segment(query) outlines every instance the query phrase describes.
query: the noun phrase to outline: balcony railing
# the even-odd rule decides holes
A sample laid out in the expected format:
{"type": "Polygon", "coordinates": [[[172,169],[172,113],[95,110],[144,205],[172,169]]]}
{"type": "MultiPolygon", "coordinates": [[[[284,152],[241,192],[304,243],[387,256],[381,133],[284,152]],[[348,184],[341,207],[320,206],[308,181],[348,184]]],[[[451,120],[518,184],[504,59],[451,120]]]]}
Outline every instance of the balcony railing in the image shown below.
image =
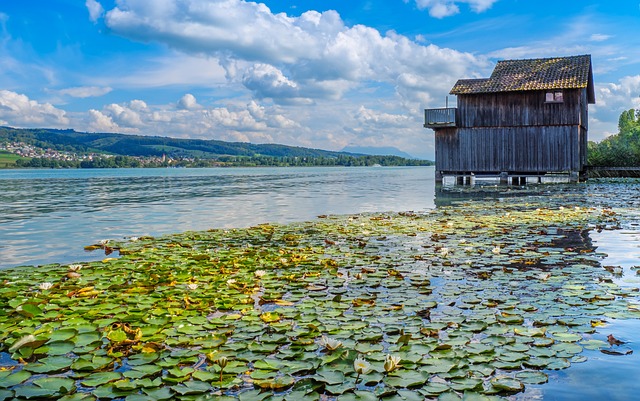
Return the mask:
{"type": "Polygon", "coordinates": [[[434,129],[438,128],[451,127],[456,127],[456,108],[439,108],[437,109],[425,109],[425,122],[424,127],[434,129]]]}

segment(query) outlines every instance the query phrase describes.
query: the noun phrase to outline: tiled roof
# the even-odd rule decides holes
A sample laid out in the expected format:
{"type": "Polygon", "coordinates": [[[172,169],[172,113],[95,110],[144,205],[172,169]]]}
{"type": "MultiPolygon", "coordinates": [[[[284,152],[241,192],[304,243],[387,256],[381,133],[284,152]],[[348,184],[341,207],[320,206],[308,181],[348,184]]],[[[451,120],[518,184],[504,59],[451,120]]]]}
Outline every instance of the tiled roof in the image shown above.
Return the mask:
{"type": "Polygon", "coordinates": [[[497,92],[560,89],[592,88],[593,81],[590,55],[566,57],[499,61],[490,77],[485,79],[461,79],[455,84],[450,93],[455,94],[471,94],[497,92]]]}

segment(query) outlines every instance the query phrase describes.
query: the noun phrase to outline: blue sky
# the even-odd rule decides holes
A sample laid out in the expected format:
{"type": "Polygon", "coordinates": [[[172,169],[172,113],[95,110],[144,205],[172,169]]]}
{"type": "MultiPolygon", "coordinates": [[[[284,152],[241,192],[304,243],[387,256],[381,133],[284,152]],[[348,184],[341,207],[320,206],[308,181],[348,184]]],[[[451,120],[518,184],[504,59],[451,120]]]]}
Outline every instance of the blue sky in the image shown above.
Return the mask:
{"type": "Polygon", "coordinates": [[[393,146],[418,157],[433,158],[433,132],[423,128],[423,108],[444,106],[445,97],[458,78],[488,77],[497,60],[592,54],[597,102],[590,107],[590,139],[599,140],[617,131],[617,120],[621,111],[640,107],[640,1],[418,0],[270,0],[259,3],[234,0],[23,0],[0,2],[0,124],[17,127],[73,128],[80,131],[109,132],[283,144],[339,150],[348,145],[393,146]]]}

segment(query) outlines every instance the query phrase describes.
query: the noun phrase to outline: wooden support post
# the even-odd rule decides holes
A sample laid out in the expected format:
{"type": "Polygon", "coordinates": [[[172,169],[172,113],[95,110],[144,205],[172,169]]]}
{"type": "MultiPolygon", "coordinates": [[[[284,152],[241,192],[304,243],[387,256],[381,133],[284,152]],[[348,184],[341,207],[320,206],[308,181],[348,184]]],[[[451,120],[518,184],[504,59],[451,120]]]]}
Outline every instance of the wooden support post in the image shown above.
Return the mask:
{"type": "Polygon", "coordinates": [[[508,185],[508,172],[501,172],[500,175],[500,184],[503,185],[508,185]]]}
{"type": "Polygon", "coordinates": [[[464,184],[467,185],[471,185],[471,176],[465,176],[464,179],[464,184]]]}
{"type": "Polygon", "coordinates": [[[442,185],[443,183],[443,175],[441,171],[435,171],[435,183],[439,185],[442,185]]]}
{"type": "Polygon", "coordinates": [[[580,175],[578,171],[571,171],[569,175],[569,182],[574,183],[580,182],[579,181],[579,177],[580,175]]]}

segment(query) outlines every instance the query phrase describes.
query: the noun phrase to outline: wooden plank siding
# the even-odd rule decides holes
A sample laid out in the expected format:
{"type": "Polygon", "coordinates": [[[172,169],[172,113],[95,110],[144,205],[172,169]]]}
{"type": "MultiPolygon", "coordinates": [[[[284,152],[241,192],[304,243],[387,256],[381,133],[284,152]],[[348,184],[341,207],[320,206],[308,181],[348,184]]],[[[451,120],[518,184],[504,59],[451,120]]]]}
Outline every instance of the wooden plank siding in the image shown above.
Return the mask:
{"type": "Polygon", "coordinates": [[[483,173],[532,173],[539,174],[550,172],[581,171],[586,161],[586,145],[583,140],[586,136],[586,130],[575,126],[564,125],[558,126],[501,127],[469,128],[444,128],[436,131],[436,170],[445,173],[462,173],[466,172],[483,173]]]}
{"type": "Polygon", "coordinates": [[[582,172],[586,164],[587,148],[587,107],[588,101],[586,89],[564,89],[562,103],[545,103],[546,91],[484,93],[458,96],[457,127],[435,129],[436,170],[445,173],[498,173],[502,172],[543,174],[549,172],[582,172]]]}
{"type": "Polygon", "coordinates": [[[531,126],[576,125],[585,124],[587,115],[581,109],[586,110],[586,89],[565,90],[563,92],[564,101],[560,103],[545,103],[546,91],[512,92],[504,92],[464,95],[458,95],[458,119],[457,124],[458,128],[479,127],[508,127],[531,126]]]}

